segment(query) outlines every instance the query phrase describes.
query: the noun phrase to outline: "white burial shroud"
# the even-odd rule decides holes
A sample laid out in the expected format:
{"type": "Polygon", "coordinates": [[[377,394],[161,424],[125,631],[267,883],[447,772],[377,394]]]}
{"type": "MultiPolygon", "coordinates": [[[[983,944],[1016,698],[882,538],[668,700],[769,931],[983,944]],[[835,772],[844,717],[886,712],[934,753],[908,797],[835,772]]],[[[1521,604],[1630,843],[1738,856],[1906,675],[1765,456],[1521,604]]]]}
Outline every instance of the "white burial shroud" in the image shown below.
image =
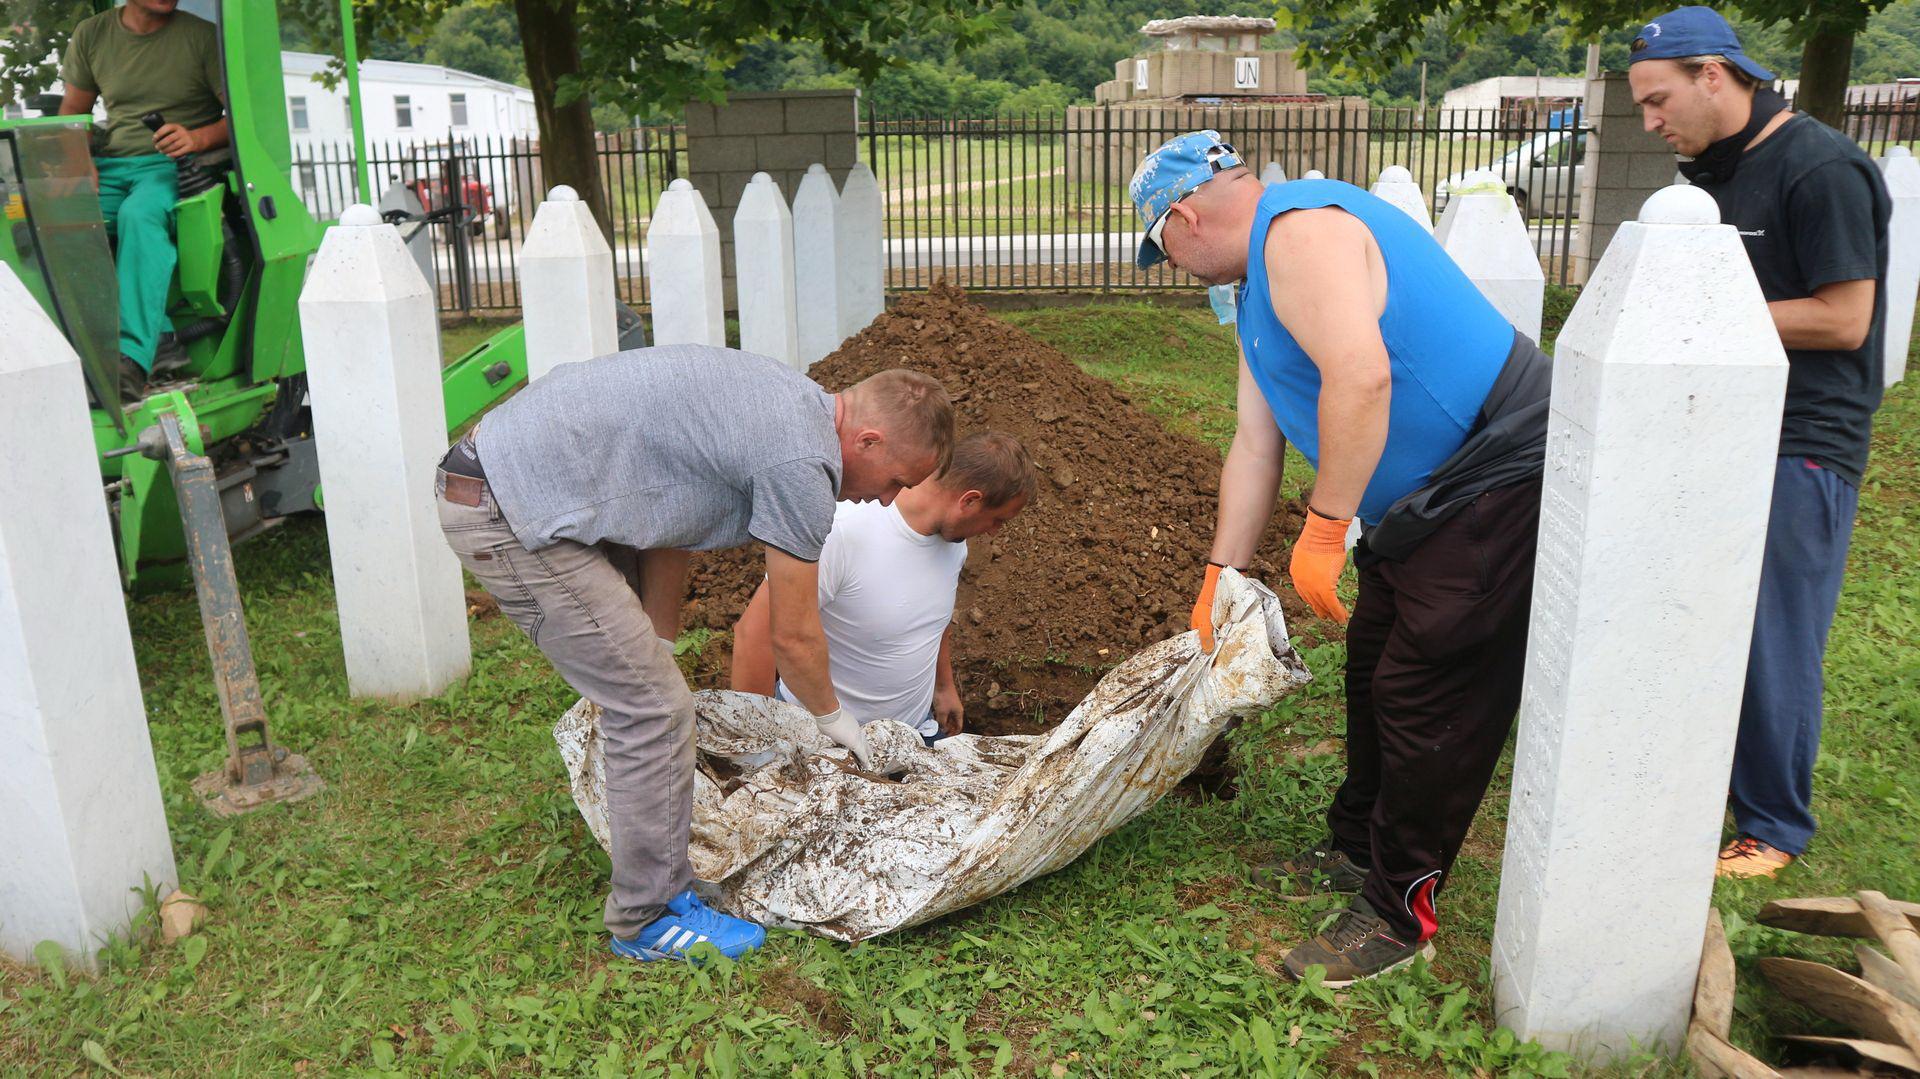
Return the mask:
{"type": "MultiPolygon", "coordinates": [[[[1218,645],[1211,657],[1200,652],[1191,630],[1151,646],[1122,662],[1049,734],[1024,736],[954,736],[927,749],[913,729],[887,719],[867,725],[875,774],[855,772],[849,754],[822,737],[805,709],[757,695],[711,690],[695,694],[697,751],[691,857],[699,891],[720,910],[756,921],[852,942],[915,925],[995,896],[1065,865],[1153,804],[1189,774],[1215,739],[1242,716],[1258,713],[1311,680],[1307,668],[1289,643],[1280,603],[1267,588],[1228,569],[1220,576],[1213,614],[1218,645]]],[[[603,847],[608,844],[599,708],[583,698],[554,727],[581,814],[603,847]]]]}

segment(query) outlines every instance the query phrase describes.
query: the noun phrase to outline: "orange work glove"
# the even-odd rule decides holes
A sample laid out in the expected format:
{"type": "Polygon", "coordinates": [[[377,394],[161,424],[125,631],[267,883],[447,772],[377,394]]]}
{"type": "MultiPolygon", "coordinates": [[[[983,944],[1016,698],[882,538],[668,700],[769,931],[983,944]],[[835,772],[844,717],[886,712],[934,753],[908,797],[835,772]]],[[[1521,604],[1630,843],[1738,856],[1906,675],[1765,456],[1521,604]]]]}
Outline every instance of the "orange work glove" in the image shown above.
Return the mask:
{"type": "Polygon", "coordinates": [[[1211,616],[1217,582],[1221,571],[1225,568],[1223,564],[1210,561],[1207,565],[1201,590],[1191,613],[1190,626],[1197,632],[1201,651],[1210,654],[1215,646],[1211,616]]]}
{"type": "Polygon", "coordinates": [[[1297,591],[1317,615],[1345,624],[1350,614],[1337,597],[1336,584],[1346,562],[1345,538],[1352,519],[1335,520],[1320,514],[1309,507],[1302,530],[1293,547],[1288,572],[1297,591]]]}

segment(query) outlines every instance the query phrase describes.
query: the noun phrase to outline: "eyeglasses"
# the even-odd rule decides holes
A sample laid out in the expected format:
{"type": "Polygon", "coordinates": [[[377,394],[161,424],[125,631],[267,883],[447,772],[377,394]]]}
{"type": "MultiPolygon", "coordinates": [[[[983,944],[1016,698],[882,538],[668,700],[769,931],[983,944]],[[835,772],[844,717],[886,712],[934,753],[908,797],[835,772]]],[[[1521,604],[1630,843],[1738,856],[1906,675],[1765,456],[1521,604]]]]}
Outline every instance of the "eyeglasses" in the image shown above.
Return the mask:
{"type": "Polygon", "coordinates": [[[1195,188],[1177,197],[1149,228],[1146,235],[1149,240],[1165,254],[1165,249],[1162,243],[1162,235],[1166,226],[1172,215],[1172,207],[1190,197],[1199,188],[1195,188]]]}
{"type": "MultiPolygon", "coordinates": [[[[1224,142],[1216,142],[1206,150],[1204,156],[1210,170],[1210,176],[1241,165],[1237,152],[1232,145],[1224,142]],[[1229,163],[1228,158],[1234,159],[1229,163]]],[[[1172,206],[1190,197],[1198,190],[1197,186],[1175,199],[1147,231],[1147,238],[1164,252],[1164,247],[1161,243],[1161,236],[1171,215],[1172,206]]]]}

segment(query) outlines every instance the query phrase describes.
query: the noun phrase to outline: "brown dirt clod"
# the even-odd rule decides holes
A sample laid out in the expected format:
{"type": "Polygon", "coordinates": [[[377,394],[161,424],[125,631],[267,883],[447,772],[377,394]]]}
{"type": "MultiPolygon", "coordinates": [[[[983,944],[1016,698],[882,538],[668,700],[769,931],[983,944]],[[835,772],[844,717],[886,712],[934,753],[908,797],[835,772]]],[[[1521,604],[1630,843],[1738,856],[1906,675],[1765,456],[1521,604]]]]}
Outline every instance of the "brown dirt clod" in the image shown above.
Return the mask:
{"type": "MultiPolygon", "coordinates": [[[[1025,444],[1043,478],[1036,501],[995,536],[975,539],[959,590],[954,666],[967,706],[967,730],[987,734],[1030,733],[1053,725],[1080,701],[1104,672],[1140,648],[1184,630],[1208,558],[1221,457],[1213,447],[1167,430],[1161,422],[1132,405],[1122,389],[1084,373],[1061,352],[988,315],[956,288],[938,283],[929,293],[909,295],[811,369],[810,376],[834,392],[889,366],[921,370],[939,379],[953,397],[960,434],[989,428],[1015,435],[1025,444]]],[[[685,625],[730,629],[764,571],[760,550],[748,548],[695,556],[685,625]]],[[[1294,500],[1281,506],[1260,549],[1277,553],[1280,539],[1297,533],[1304,509],[1294,500]]],[[[1310,626],[1308,611],[1290,590],[1281,589],[1290,621],[1310,626]]],[[[1251,574],[1278,587],[1279,569],[1264,558],[1255,558],[1251,574]]]]}

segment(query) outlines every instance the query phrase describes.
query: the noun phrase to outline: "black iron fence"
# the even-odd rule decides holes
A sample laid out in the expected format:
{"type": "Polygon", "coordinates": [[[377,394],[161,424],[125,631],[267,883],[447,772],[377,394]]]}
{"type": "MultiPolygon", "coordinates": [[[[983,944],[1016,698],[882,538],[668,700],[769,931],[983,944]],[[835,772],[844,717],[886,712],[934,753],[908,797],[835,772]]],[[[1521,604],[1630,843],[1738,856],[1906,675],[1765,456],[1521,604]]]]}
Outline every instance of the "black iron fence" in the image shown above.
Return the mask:
{"type": "MultiPolygon", "coordinates": [[[[381,142],[368,146],[372,193],[385,210],[410,197],[423,210],[457,207],[456,224],[430,225],[441,310],[454,313],[513,314],[521,308],[516,256],[546,189],[537,143],[528,138],[452,135],[441,139],[381,142]]],[[[601,181],[612,212],[614,257],[620,300],[634,307],[644,306],[647,299],[641,252],[645,228],[657,198],[670,181],[686,172],[686,138],[678,124],[635,128],[598,137],[601,181]]],[[[310,211],[323,220],[331,220],[358,198],[351,145],[316,145],[295,148],[294,181],[310,211]]]]}
{"type": "MultiPolygon", "coordinates": [[[[920,290],[943,278],[973,290],[1121,291],[1196,287],[1194,280],[1164,266],[1140,271],[1132,259],[1140,234],[1126,188],[1140,156],[1174,134],[1207,126],[1219,130],[1257,172],[1276,166],[1291,179],[1312,171],[1367,187],[1389,166],[1405,167],[1438,218],[1449,186],[1475,171],[1492,171],[1514,195],[1548,280],[1567,283],[1579,230],[1579,189],[1589,132],[1576,109],[1527,111],[1379,108],[1351,99],[1244,105],[1075,107],[1056,113],[1006,117],[863,117],[858,128],[862,151],[883,189],[888,287],[920,290]]],[[[434,245],[443,311],[512,314],[520,307],[515,256],[545,188],[534,143],[523,138],[450,138],[369,148],[375,192],[406,189],[429,210],[456,203],[468,209],[465,227],[438,226],[434,245]]],[[[622,301],[643,308],[648,298],[640,251],[652,207],[669,180],[687,172],[685,135],[678,126],[657,126],[601,137],[602,180],[610,203],[617,285],[622,301]]],[[[1902,86],[1849,101],[1844,129],[1874,155],[1920,139],[1920,87],[1902,86]]],[[[330,220],[353,199],[352,154],[345,146],[297,150],[294,178],[317,216],[330,220]]]]}

